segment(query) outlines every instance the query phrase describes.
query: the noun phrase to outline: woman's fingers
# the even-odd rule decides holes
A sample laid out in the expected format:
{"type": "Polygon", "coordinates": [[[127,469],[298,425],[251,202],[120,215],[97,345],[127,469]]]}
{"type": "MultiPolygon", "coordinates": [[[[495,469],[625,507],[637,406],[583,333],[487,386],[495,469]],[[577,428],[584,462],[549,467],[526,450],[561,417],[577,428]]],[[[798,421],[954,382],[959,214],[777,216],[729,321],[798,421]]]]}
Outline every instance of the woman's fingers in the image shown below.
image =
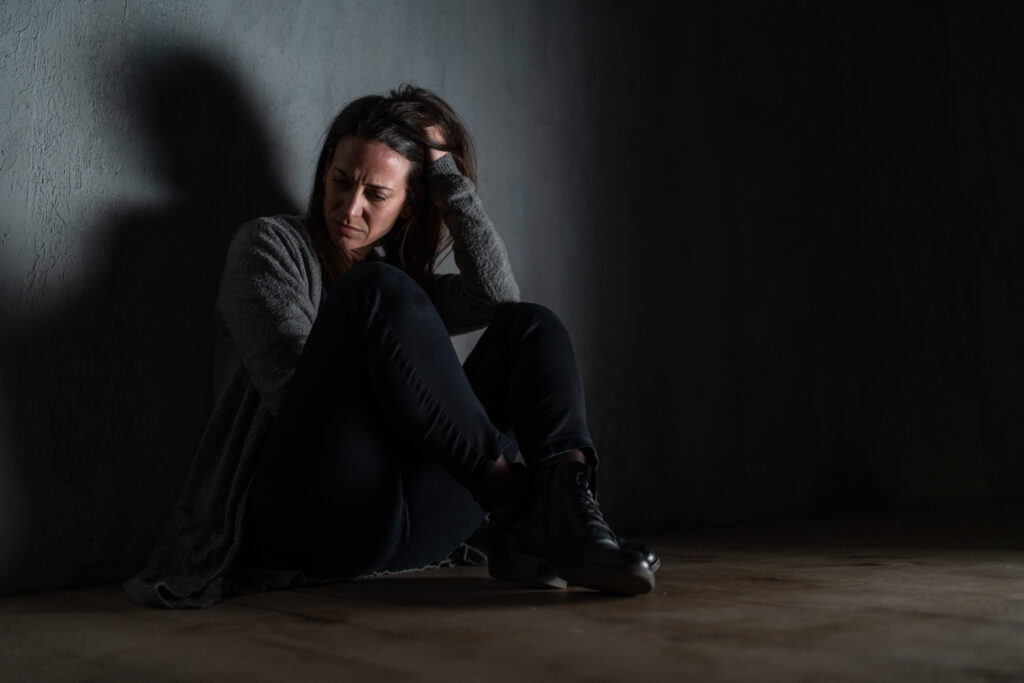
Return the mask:
{"type": "MultiPolygon", "coordinates": [[[[423,130],[428,140],[439,145],[445,145],[446,141],[439,125],[430,125],[423,130]]],[[[429,159],[431,163],[435,162],[447,154],[447,151],[438,150],[428,147],[428,151],[429,159]]]]}

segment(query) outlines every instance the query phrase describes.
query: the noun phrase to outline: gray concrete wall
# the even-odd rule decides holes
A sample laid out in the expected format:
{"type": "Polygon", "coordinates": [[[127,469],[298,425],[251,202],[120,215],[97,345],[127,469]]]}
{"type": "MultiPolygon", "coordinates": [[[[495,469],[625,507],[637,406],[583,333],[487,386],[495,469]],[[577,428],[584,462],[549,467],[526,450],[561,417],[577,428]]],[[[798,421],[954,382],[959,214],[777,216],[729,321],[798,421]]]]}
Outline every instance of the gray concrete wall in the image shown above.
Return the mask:
{"type": "Polygon", "coordinates": [[[582,49],[589,15],[579,4],[534,2],[322,2],[296,3],[264,2],[7,2],[0,5],[0,150],[0,387],[0,592],[124,576],[143,561],[176,496],[208,414],[213,295],[227,238],[240,223],[258,215],[304,207],[323,130],[342,103],[410,81],[442,93],[465,118],[478,143],[481,195],[507,243],[526,296],[572,312],[580,304],[567,286],[586,257],[573,238],[591,219],[582,198],[581,158],[594,136],[578,119],[588,71],[582,49]]]}
{"type": "Polygon", "coordinates": [[[213,295],[227,238],[235,227],[253,216],[303,207],[322,130],[340,104],[409,81],[440,91],[464,117],[478,140],[481,195],[510,252],[525,297],[559,310],[575,338],[594,434],[603,458],[601,496],[608,517],[622,529],[649,530],[793,513],[1024,494],[1017,352],[1024,335],[1019,309],[1020,179],[1019,17],[1009,5],[917,9],[875,4],[504,2],[251,2],[8,2],[0,4],[0,419],[0,592],[121,578],[143,562],[173,502],[208,414],[213,295]]]}

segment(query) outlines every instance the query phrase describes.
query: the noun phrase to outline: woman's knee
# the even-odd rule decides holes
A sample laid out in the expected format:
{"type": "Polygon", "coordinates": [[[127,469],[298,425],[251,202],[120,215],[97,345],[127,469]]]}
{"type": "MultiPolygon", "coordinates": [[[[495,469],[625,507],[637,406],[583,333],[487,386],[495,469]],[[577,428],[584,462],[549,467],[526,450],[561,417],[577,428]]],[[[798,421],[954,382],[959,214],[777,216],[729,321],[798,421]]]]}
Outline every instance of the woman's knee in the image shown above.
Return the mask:
{"type": "Polygon", "coordinates": [[[358,264],[339,277],[330,290],[332,294],[336,291],[347,292],[351,291],[362,292],[375,290],[384,291],[401,291],[405,289],[418,286],[413,279],[398,267],[380,261],[372,261],[358,264]]]}
{"type": "Polygon", "coordinates": [[[555,312],[543,305],[529,302],[510,302],[498,305],[492,324],[517,330],[524,334],[534,330],[539,330],[567,332],[565,327],[559,316],[555,312]]]}
{"type": "Polygon", "coordinates": [[[391,311],[398,311],[407,306],[420,306],[430,303],[429,298],[420,285],[401,269],[389,264],[375,261],[362,263],[349,270],[334,283],[328,295],[328,301],[335,301],[349,309],[353,303],[362,304],[371,303],[391,311]]]}

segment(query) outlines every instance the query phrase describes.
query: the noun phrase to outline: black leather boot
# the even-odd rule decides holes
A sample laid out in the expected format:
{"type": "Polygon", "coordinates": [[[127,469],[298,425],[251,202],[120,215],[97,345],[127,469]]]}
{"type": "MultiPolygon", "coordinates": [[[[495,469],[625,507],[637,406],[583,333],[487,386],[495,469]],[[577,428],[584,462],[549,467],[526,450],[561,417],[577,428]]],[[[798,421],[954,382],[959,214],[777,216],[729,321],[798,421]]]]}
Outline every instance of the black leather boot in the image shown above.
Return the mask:
{"type": "Polygon", "coordinates": [[[638,553],[647,562],[649,567],[652,572],[657,572],[661,565],[660,559],[653,548],[637,542],[634,542],[618,537],[617,540],[619,544],[623,549],[638,553]]]}
{"type": "Polygon", "coordinates": [[[542,576],[552,573],[569,584],[613,593],[636,594],[649,592],[654,587],[654,574],[647,556],[657,557],[650,549],[634,544],[625,548],[604,520],[591,487],[593,471],[589,465],[577,461],[541,466],[535,475],[532,500],[504,561],[504,565],[510,574],[530,574],[542,576]]]}
{"type": "Polygon", "coordinates": [[[524,520],[532,506],[533,498],[525,466],[514,462],[511,473],[497,482],[487,485],[474,493],[475,499],[488,514],[488,525],[487,562],[489,575],[500,580],[526,582],[554,588],[566,588],[566,582],[557,575],[552,567],[546,563],[525,559],[518,554],[512,555],[512,549],[516,539],[521,532],[524,520]]]}

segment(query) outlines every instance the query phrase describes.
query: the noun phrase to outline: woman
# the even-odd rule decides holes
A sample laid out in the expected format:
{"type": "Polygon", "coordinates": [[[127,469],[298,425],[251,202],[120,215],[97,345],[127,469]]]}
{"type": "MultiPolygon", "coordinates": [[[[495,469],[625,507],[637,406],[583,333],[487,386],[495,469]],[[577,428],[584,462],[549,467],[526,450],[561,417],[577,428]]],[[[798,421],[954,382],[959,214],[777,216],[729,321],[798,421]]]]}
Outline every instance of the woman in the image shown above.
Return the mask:
{"type": "Polygon", "coordinates": [[[592,493],[597,457],[585,420],[582,390],[568,334],[554,313],[540,306],[522,303],[504,248],[475,195],[473,153],[469,135],[451,108],[433,93],[407,85],[386,97],[366,96],[347,105],[330,126],[317,164],[308,217],[281,216],[253,221],[240,228],[229,249],[217,302],[216,405],[184,490],[157,549],[144,571],[125,585],[131,600],[174,607],[211,605],[227,592],[242,592],[421,567],[442,561],[465,541],[489,512],[488,566],[494,578],[561,587],[570,584],[626,594],[649,592],[658,560],[651,550],[619,540],[605,523],[592,493]],[[447,335],[484,327],[488,327],[462,368],[447,335]],[[436,275],[435,264],[450,242],[460,274],[436,275]]]}

